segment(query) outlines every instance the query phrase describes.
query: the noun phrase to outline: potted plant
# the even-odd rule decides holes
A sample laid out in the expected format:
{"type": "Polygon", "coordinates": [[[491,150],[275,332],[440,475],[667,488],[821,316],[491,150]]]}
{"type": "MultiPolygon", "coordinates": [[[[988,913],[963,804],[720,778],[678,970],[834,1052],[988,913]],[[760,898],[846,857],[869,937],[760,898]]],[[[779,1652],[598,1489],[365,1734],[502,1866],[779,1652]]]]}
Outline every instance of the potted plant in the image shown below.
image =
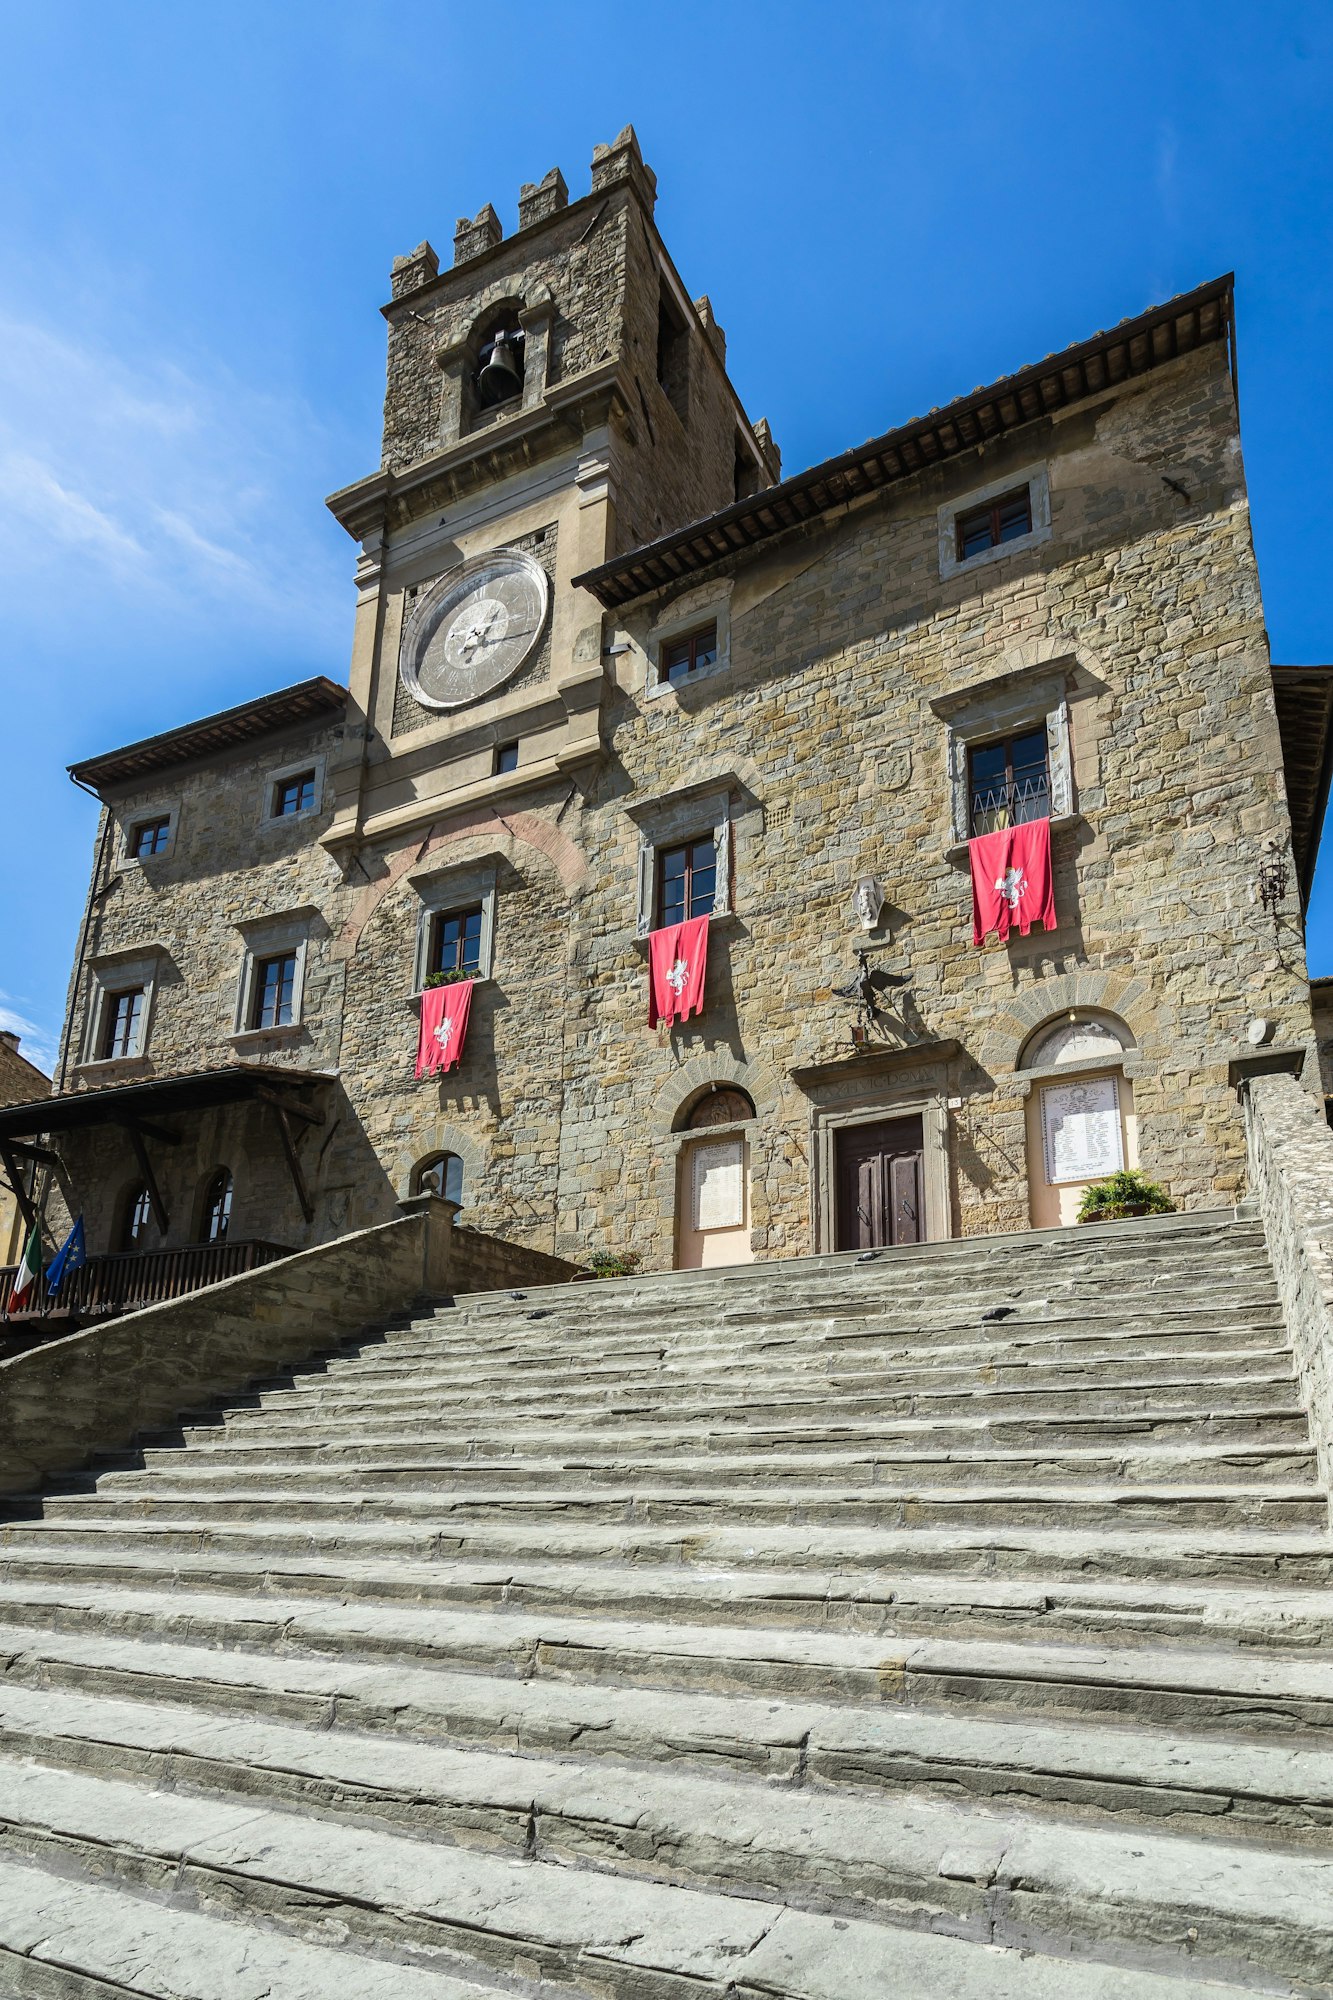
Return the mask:
{"type": "Polygon", "coordinates": [[[1101,1181],[1092,1183],[1084,1189],[1076,1220],[1083,1223],[1174,1212],[1175,1205],[1161,1185],[1148,1179],[1139,1170],[1122,1170],[1101,1181]]]}
{"type": "Polygon", "coordinates": [[[475,973],[462,968],[454,968],[449,970],[434,972],[427,975],[423,983],[423,990],[476,978],[475,973]]]}
{"type": "Polygon", "coordinates": [[[589,1260],[588,1275],[594,1278],[609,1278],[632,1275],[640,1263],[640,1254],[633,1252],[620,1253],[607,1251],[594,1252],[589,1260]]]}

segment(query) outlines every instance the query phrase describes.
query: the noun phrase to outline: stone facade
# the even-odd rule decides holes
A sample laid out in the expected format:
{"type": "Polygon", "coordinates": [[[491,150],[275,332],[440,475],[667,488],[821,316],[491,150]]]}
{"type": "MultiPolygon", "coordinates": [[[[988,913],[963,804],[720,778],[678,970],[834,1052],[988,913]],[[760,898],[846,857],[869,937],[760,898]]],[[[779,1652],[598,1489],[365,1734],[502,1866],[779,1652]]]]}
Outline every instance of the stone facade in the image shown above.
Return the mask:
{"type": "MultiPolygon", "coordinates": [[[[77,1088],[256,1060],[326,1077],[324,1118],[297,1139],[315,1214],[306,1223],[265,1105],[203,1113],[161,1167],[173,1186],[168,1241],[198,1234],[198,1191],[220,1163],[235,1171],[234,1231],[299,1245],[386,1220],[432,1156],[461,1160],[468,1222],[563,1258],[633,1250],[650,1269],[674,1262],[690,1108],[719,1085],[744,1091],[754,1112],[728,1129],[744,1149],[752,1253],[788,1257],[834,1244],[839,1134],[878,1115],[922,1119],[924,1235],[964,1235],[1026,1227],[1035,1212],[1030,1112],[1046,1078],[1029,1053],[1053,1022],[1100,1022],[1112,1055],[1094,1065],[1133,1106],[1138,1162],[1186,1208],[1232,1202],[1245,1185],[1246,1129],[1227,1071],[1259,1014],[1284,1045],[1313,1039],[1295,895],[1274,919],[1255,893],[1261,854],[1291,849],[1278,730],[1226,349],[1216,338],[1044,411],[1019,409],[1000,435],[851,499],[835,492],[797,524],[726,534],[735,498],[776,477],[776,455],[736,402],[709,302],[689,303],[652,223],[652,178],[626,134],[594,161],[594,191],[571,205],[548,175],[511,240],[469,223],[444,274],[426,244],[395,268],[382,469],[329,503],[361,544],[350,691],[341,716],[103,790],[115,825],[67,1027],[77,1088]],[[489,550],[520,546],[540,557],[552,580],[550,622],[521,674],[447,714],[413,704],[397,674],[405,619],[416,594],[489,550]],[[962,794],[968,743],[1045,725],[1049,741],[1057,930],[974,948],[962,794]],[[728,871],[712,922],[706,1010],[670,1032],[649,1029],[642,871],[664,843],[710,831],[728,871]],[[462,1067],[417,1083],[415,971],[422,912],[485,898],[493,913],[494,963],[476,988],[462,1067]],[[718,516],[716,555],[606,611],[578,576],[702,515],[718,516]],[[149,1036],[134,1062],[86,1063],[98,978],[148,959],[153,967],[149,1036]],[[246,956],[291,938],[304,953],[300,1024],[265,1036],[237,1030],[246,956]],[[1032,494],[1032,531],[976,560],[954,560],[954,515],[1011,484],[1032,494]],[[474,408],[478,337],[508,309],[527,332],[522,397],[489,413],[474,408]],[[658,678],[663,643],[704,623],[717,626],[717,664],[675,687],[658,678]],[[301,764],[319,773],[315,810],[285,824],[264,818],[272,774],[301,764]],[[159,806],[176,816],[171,852],[140,864],[123,859],[130,829],[159,806]],[[867,946],[884,1005],[858,1043],[846,985],[867,946]],[[871,932],[851,912],[854,885],[870,876],[887,898],[871,932]],[[657,345],[664,299],[683,352],[684,393],[657,345]],[[518,768],[496,774],[496,747],[514,740],[518,768]]],[[[66,1144],[70,1179],[101,1242],[138,1171],[117,1126],[66,1144]]]]}
{"type": "MultiPolygon", "coordinates": [[[[20,1053],[20,1036],[12,1030],[0,1030],[0,1105],[26,1102],[45,1094],[49,1087],[48,1077],[20,1053]]],[[[23,1210],[7,1180],[0,1182],[0,1265],[16,1263],[21,1256],[27,1233],[23,1210]]],[[[25,1193],[31,1196],[36,1180],[35,1164],[16,1162],[25,1193]]]]}

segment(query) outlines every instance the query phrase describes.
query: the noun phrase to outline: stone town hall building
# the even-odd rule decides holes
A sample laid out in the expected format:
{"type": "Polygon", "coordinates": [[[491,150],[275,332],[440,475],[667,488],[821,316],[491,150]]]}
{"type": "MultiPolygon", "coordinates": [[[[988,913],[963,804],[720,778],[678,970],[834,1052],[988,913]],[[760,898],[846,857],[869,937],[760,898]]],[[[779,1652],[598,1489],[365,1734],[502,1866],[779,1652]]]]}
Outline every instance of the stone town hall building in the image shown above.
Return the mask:
{"type": "Polygon", "coordinates": [[[559,171],[524,189],[509,240],[490,207],[458,226],[449,270],[426,242],[393,266],[382,464],[328,503],[359,549],[349,686],[319,677],[74,767],[105,802],[54,1101],[3,1126],[12,1166],[36,1140],[98,1251],[250,1237],[297,1247],[387,1218],[424,1182],[458,1196],[478,1227],[572,1259],[635,1251],[647,1269],[999,1231],[1068,1220],[1090,1172],[1137,1162],[1186,1207],[1225,1204],[1244,1184],[1244,1133],[1234,1082],[1245,1065],[1300,1064],[1313,1039],[1301,920],[1328,779],[1328,677],[1270,664],[1239,444],[1231,280],[1223,277],[785,480],[768,427],[741,408],[708,298],[691,300],[655,227],[653,179],[630,129],[594,155],[590,192],[571,202],[559,171]],[[967,842],[978,831],[1049,816],[1057,926],[974,945],[967,842]],[[688,1022],[649,1027],[649,933],[707,912],[710,920],[704,1007],[688,1022]],[[433,972],[475,977],[459,1066],[417,1079],[418,1016],[433,972]]]}

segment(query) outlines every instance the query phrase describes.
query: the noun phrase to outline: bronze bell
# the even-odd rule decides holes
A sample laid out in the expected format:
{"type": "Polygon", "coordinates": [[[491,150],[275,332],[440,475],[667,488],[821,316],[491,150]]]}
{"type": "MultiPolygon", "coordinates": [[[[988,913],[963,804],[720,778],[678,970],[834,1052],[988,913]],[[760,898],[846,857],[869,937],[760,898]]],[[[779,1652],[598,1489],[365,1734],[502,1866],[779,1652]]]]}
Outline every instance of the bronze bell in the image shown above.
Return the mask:
{"type": "Polygon", "coordinates": [[[490,406],[520,393],[522,386],[522,364],[515,352],[516,341],[522,337],[502,329],[495,336],[487,359],[478,374],[478,391],[483,404],[490,406]]]}

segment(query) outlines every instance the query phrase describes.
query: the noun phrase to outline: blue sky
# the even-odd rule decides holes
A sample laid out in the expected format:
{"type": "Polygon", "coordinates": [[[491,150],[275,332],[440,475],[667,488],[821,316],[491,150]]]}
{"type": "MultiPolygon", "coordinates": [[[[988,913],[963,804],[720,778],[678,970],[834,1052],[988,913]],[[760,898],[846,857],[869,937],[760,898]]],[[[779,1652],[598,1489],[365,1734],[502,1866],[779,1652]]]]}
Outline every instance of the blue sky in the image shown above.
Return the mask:
{"type": "MultiPolygon", "coordinates": [[[[550,6],[325,0],[207,7],[132,0],[121,6],[0,1],[0,644],[7,730],[0,1018],[50,1061],[85,891],[96,809],[65,778],[66,763],[319,671],[344,678],[351,630],[353,552],[322,499],[377,463],[388,265],[425,236],[447,261],[455,218],[491,200],[511,228],[519,185],[560,164],[575,196],[585,190],[592,148],[632,120],[659,179],[658,219],[688,286],[712,296],[749,411],[769,416],[792,471],[1234,266],[1237,272],[1243,433],[1273,656],[1289,663],[1333,658],[1327,590],[1329,379],[1322,352],[1333,317],[1333,10],[1325,4],[937,4],[550,6]]],[[[1333,864],[1317,887],[1309,934],[1312,969],[1333,973],[1333,864]]]]}

